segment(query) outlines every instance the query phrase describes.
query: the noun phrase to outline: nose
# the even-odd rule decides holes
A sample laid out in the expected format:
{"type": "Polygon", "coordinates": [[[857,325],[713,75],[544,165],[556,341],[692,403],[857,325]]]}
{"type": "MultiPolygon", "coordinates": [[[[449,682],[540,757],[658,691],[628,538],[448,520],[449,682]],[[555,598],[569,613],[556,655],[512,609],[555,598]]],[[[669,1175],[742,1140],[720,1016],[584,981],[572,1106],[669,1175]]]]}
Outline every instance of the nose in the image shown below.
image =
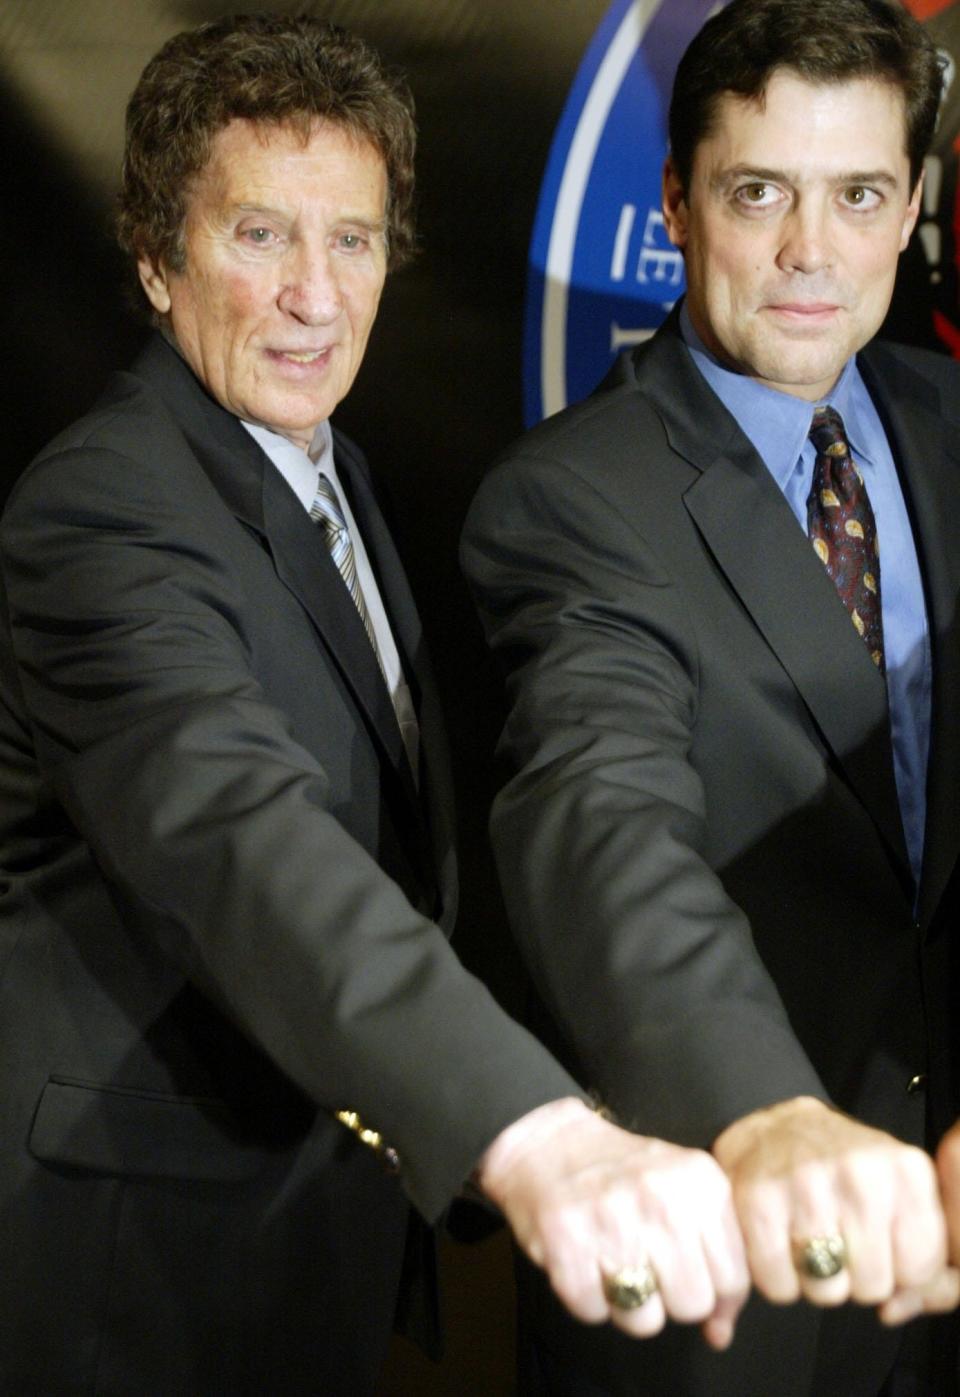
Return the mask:
{"type": "Polygon", "coordinates": [[[284,281],[278,299],[279,308],[285,313],[307,325],[326,325],[336,320],[343,308],[343,300],[335,262],[327,246],[310,247],[302,243],[291,250],[286,260],[284,281]]]}
{"type": "Polygon", "coordinates": [[[777,260],[782,271],[809,274],[822,270],[832,264],[833,254],[830,238],[827,211],[814,202],[801,200],[787,216],[783,225],[783,234],[777,260]]]}

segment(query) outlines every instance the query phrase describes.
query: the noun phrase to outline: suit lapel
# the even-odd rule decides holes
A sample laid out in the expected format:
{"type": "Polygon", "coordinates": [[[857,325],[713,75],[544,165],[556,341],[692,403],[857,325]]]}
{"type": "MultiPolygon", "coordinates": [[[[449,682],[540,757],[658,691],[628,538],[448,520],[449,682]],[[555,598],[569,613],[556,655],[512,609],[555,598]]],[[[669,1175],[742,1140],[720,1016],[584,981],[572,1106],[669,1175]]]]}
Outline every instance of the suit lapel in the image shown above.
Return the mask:
{"type": "Polygon", "coordinates": [[[420,789],[430,825],[434,864],[441,874],[445,918],[450,919],[455,905],[455,875],[452,863],[453,836],[451,825],[454,801],[450,778],[450,767],[438,693],[423,636],[422,626],[403,566],[377,501],[362,458],[354,445],[335,432],[335,450],[338,473],[346,491],[378,583],[404,670],[411,688],[420,728],[420,789]]]}
{"type": "Polygon", "coordinates": [[[334,446],[338,475],[346,491],[349,503],[363,538],[365,548],[374,571],[396,644],[416,702],[419,679],[417,661],[423,647],[422,628],[404,570],[374,494],[363,459],[355,446],[335,431],[334,446]]]}
{"type": "Polygon", "coordinates": [[[921,919],[926,921],[936,908],[960,851],[960,729],[955,708],[960,687],[960,640],[957,623],[957,608],[960,591],[960,557],[952,543],[956,535],[955,522],[960,516],[960,456],[955,442],[947,435],[939,390],[880,345],[861,355],[861,367],[882,416],[895,453],[911,517],[925,587],[932,658],[932,702],[930,756],[928,766],[926,835],[920,900],[921,919]]]}
{"type": "Polygon", "coordinates": [[[153,340],[139,362],[136,370],[156,385],[171,406],[208,477],[237,519],[266,542],[279,578],[305,609],[412,805],[417,808],[416,791],[392,704],[360,617],[333,562],[296,497],[240,422],[212,400],[177,353],[160,339],[153,340]]]}
{"type": "Polygon", "coordinates": [[[315,623],[324,643],[393,766],[399,774],[407,797],[415,803],[415,790],[398,723],[373,649],[355,606],[334,563],[301,505],[276,470],[268,469],[262,472],[262,494],[264,527],[279,578],[297,598],[315,623]]]}
{"type": "Polygon", "coordinates": [[[854,791],[870,813],[905,872],[908,864],[894,775],[885,686],[783,496],[751,444],[699,374],[681,340],[674,319],[636,359],[638,384],[660,411],[672,449],[699,471],[683,500],[713,558],[793,682],[854,791]]]}

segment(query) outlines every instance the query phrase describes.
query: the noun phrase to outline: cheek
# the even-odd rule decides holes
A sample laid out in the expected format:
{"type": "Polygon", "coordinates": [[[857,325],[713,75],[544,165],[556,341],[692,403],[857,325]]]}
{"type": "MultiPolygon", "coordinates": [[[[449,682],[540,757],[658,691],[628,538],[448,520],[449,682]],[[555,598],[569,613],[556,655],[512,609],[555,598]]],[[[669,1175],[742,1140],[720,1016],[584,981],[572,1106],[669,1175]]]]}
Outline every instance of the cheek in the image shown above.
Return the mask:
{"type": "Polygon", "coordinates": [[[205,278],[198,287],[194,303],[199,338],[232,336],[243,330],[244,326],[259,319],[263,312],[265,302],[256,280],[244,272],[232,271],[205,278]]]}
{"type": "Polygon", "coordinates": [[[847,264],[851,269],[861,298],[868,302],[887,297],[897,271],[899,255],[897,241],[892,241],[880,248],[874,243],[862,244],[855,248],[847,264]]]}
{"type": "Polygon", "coordinates": [[[756,260],[750,239],[744,236],[742,229],[723,226],[712,230],[709,240],[704,242],[698,259],[703,277],[708,289],[718,289],[724,297],[734,294],[739,285],[754,275],[754,264],[756,260]]]}
{"type": "Polygon", "coordinates": [[[732,288],[748,287],[762,274],[763,268],[773,261],[773,255],[766,240],[751,236],[739,227],[731,230],[728,236],[715,252],[715,265],[718,272],[732,288]]]}
{"type": "Polygon", "coordinates": [[[350,297],[350,322],[356,347],[361,351],[366,342],[375,319],[378,307],[381,286],[373,290],[368,286],[361,286],[350,297]]]}
{"type": "Polygon", "coordinates": [[[741,301],[745,299],[748,288],[754,284],[757,272],[751,261],[729,249],[715,250],[706,264],[703,272],[707,296],[714,306],[716,313],[732,312],[741,301]]]}
{"type": "Polygon", "coordinates": [[[233,272],[223,277],[218,283],[217,292],[222,319],[239,322],[249,319],[256,315],[264,308],[266,301],[263,289],[255,278],[240,272],[233,272]]]}

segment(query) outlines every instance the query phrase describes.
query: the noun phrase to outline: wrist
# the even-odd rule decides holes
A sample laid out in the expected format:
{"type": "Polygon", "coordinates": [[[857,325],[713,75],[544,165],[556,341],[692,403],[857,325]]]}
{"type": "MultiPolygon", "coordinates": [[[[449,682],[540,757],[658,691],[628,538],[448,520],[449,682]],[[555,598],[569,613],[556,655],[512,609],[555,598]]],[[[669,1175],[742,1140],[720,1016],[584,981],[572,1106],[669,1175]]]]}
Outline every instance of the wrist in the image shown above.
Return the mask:
{"type": "Polygon", "coordinates": [[[822,1112],[831,1109],[822,1101],[815,1097],[802,1096],[788,1099],[759,1109],[734,1121],[716,1137],[712,1147],[713,1155],[723,1167],[727,1168],[740,1156],[747,1151],[769,1130],[778,1128],[786,1122],[797,1123],[807,1120],[814,1121],[820,1117],[822,1112]]]}
{"type": "Polygon", "coordinates": [[[499,1182],[506,1177],[523,1157],[552,1149],[557,1134],[582,1129],[585,1123],[597,1119],[591,1107],[580,1098],[570,1097],[546,1103],[523,1116],[504,1129],[492,1142],[479,1161],[472,1177],[474,1183],[487,1196],[496,1202],[499,1182]]]}

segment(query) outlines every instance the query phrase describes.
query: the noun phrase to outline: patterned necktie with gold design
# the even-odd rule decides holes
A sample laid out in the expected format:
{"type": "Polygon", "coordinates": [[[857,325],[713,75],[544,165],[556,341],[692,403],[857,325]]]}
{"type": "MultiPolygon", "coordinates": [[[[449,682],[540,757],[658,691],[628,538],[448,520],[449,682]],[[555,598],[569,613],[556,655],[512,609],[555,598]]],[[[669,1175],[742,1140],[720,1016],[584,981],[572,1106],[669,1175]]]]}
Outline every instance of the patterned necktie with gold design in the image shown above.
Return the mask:
{"type": "Polygon", "coordinates": [[[852,458],[841,416],[830,406],[815,409],[809,435],[817,450],[811,491],[807,503],[808,534],[867,648],[876,666],[884,673],[879,547],[874,515],[863,479],[852,458]]]}

